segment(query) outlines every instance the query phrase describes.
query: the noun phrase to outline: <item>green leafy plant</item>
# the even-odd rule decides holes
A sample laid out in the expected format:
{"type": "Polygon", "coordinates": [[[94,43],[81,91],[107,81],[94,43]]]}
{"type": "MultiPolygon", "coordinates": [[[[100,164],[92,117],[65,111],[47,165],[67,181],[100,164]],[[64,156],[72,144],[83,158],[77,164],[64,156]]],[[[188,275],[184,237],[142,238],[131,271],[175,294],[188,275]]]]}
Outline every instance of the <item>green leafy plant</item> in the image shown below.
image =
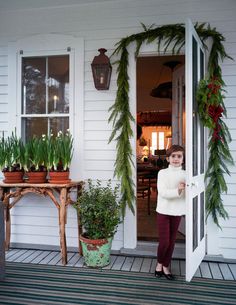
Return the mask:
{"type": "Polygon", "coordinates": [[[6,138],[4,136],[4,132],[0,140],[0,167],[3,172],[19,171],[23,171],[22,170],[24,159],[23,160],[24,153],[24,146],[22,140],[17,137],[15,133],[12,132],[11,136],[6,138]]]}
{"type": "MultiPolygon", "coordinates": [[[[134,214],[134,205],[135,200],[134,183],[132,179],[132,149],[130,141],[133,135],[131,124],[135,121],[130,111],[129,102],[129,80],[128,71],[129,57],[128,48],[130,44],[136,43],[135,55],[138,56],[141,47],[143,43],[157,43],[157,51],[160,51],[160,45],[164,46],[164,53],[171,48],[173,54],[178,54],[185,43],[185,24],[174,24],[166,25],[154,28],[153,25],[149,28],[142,24],[144,31],[121,39],[116,45],[116,48],[112,55],[118,56],[118,60],[113,64],[117,64],[117,90],[115,103],[108,109],[111,113],[108,121],[113,123],[113,129],[109,141],[116,140],[117,149],[114,174],[121,182],[121,203],[123,216],[124,216],[127,205],[134,214]]],[[[207,188],[209,195],[212,191],[213,196],[208,196],[208,215],[211,214],[217,225],[218,223],[218,211],[221,211],[219,215],[225,217],[226,213],[222,204],[221,191],[227,189],[215,186],[221,184],[224,179],[224,171],[221,169],[225,167],[225,172],[228,173],[227,168],[222,162],[223,158],[231,159],[228,144],[223,147],[222,142],[218,141],[210,142],[209,149],[210,157],[207,174],[209,180],[207,188]],[[217,160],[216,156],[218,156],[221,163],[220,167],[216,165],[217,160]]],[[[213,39],[209,55],[208,67],[209,79],[216,78],[223,84],[221,68],[218,62],[227,58],[232,59],[226,52],[223,43],[225,39],[222,34],[215,29],[204,23],[200,24],[196,23],[195,28],[203,43],[209,38],[213,39]]],[[[229,143],[230,139],[226,125],[221,121],[225,127],[221,131],[225,143],[229,143]]],[[[222,97],[221,107],[225,109],[222,97]]]]}
{"type": "Polygon", "coordinates": [[[35,136],[28,141],[25,145],[24,162],[24,170],[28,172],[33,171],[46,171],[46,167],[48,155],[47,152],[48,152],[47,147],[47,143],[45,139],[46,135],[42,135],[42,137],[37,137],[35,136]]]}
{"type": "Polygon", "coordinates": [[[87,188],[83,188],[81,196],[79,196],[77,202],[74,206],[78,211],[81,223],[85,231],[84,236],[90,239],[101,239],[106,238],[113,237],[116,231],[118,225],[121,221],[121,215],[120,206],[118,202],[118,193],[119,187],[117,184],[114,189],[111,186],[111,180],[109,180],[106,186],[102,186],[100,180],[97,180],[96,184],[93,184],[91,179],[89,179],[87,188]]]}
{"type": "Polygon", "coordinates": [[[66,134],[61,131],[58,132],[57,137],[53,137],[53,135],[52,135],[46,139],[46,140],[48,147],[48,156],[49,154],[48,163],[48,169],[52,171],[68,171],[72,160],[74,148],[73,147],[73,138],[69,130],[67,130],[66,134]]]}
{"type": "Polygon", "coordinates": [[[226,92],[223,88],[224,84],[222,80],[218,77],[211,77],[200,81],[197,92],[198,112],[203,125],[209,128],[209,145],[208,143],[209,155],[208,166],[205,177],[209,181],[206,188],[206,207],[207,215],[211,214],[215,223],[219,226],[218,217],[227,218],[228,214],[224,207],[220,194],[227,191],[227,185],[225,181],[224,174],[231,175],[226,165],[233,165],[234,163],[232,156],[231,156],[228,144],[231,140],[231,136],[225,123],[222,119],[223,114],[226,118],[226,110],[223,101],[223,92],[226,92]]]}

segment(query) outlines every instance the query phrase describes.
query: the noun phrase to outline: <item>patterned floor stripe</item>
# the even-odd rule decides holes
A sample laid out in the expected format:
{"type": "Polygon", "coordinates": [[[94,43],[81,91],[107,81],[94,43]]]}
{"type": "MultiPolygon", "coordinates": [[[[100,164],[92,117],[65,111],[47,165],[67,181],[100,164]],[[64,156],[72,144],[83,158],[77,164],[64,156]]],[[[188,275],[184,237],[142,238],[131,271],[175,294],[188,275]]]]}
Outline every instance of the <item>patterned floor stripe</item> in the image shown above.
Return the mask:
{"type": "Polygon", "coordinates": [[[104,270],[67,267],[44,265],[38,265],[8,262],[6,268],[6,280],[0,284],[0,304],[26,304],[92,304],[98,305],[103,304],[116,305],[135,304],[139,305],[160,304],[164,305],[167,304],[192,304],[199,305],[212,304],[217,305],[236,304],[236,281],[229,281],[205,279],[195,279],[190,283],[186,283],[183,277],[178,277],[176,281],[169,281],[164,278],[158,279],[154,278],[152,274],[146,273],[104,270]]]}

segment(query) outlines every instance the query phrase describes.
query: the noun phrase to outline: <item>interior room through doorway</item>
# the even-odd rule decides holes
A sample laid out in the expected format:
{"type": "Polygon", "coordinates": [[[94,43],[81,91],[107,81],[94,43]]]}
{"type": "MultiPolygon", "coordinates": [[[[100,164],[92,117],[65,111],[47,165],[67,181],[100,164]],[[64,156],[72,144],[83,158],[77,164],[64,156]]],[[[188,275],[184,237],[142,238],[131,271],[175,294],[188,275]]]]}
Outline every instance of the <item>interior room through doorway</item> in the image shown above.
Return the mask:
{"type": "MultiPolygon", "coordinates": [[[[184,145],[185,141],[185,133],[184,72],[185,59],[184,55],[157,56],[139,57],[137,60],[137,111],[136,115],[137,129],[136,154],[137,182],[137,237],[139,241],[158,241],[158,236],[156,219],[157,189],[157,175],[159,170],[168,166],[166,158],[166,150],[172,143],[177,144],[184,145]]],[[[185,239],[184,230],[184,221],[182,221],[179,232],[176,240],[183,243],[185,239]]]]}

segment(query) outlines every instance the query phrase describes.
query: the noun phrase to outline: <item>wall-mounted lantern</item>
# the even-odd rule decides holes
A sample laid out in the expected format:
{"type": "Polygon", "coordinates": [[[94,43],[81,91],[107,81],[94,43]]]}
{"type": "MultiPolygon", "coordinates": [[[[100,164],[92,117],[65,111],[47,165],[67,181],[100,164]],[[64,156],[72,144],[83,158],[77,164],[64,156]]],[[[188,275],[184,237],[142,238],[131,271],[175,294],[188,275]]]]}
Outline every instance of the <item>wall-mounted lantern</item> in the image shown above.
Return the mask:
{"type": "Polygon", "coordinates": [[[94,82],[95,88],[98,90],[105,90],[109,89],[111,75],[112,69],[109,58],[105,55],[106,49],[102,48],[101,48],[97,50],[101,53],[99,55],[94,57],[92,64],[91,64],[94,82]]]}

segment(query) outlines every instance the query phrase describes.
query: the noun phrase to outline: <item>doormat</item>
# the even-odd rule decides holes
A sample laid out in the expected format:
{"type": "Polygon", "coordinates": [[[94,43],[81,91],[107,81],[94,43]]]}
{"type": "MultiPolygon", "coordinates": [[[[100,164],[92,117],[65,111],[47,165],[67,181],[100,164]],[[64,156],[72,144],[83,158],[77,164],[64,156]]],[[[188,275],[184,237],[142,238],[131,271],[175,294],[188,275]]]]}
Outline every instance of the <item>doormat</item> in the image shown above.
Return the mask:
{"type": "Polygon", "coordinates": [[[190,283],[186,283],[183,277],[177,277],[176,281],[169,281],[164,278],[157,279],[151,274],[146,273],[115,271],[100,269],[81,268],[45,265],[37,265],[21,263],[14,263],[8,262],[6,265],[6,280],[0,283],[0,304],[97,304],[138,304],[146,305],[151,304],[197,304],[201,305],[208,304],[236,304],[236,281],[213,280],[197,278],[190,283]]]}

